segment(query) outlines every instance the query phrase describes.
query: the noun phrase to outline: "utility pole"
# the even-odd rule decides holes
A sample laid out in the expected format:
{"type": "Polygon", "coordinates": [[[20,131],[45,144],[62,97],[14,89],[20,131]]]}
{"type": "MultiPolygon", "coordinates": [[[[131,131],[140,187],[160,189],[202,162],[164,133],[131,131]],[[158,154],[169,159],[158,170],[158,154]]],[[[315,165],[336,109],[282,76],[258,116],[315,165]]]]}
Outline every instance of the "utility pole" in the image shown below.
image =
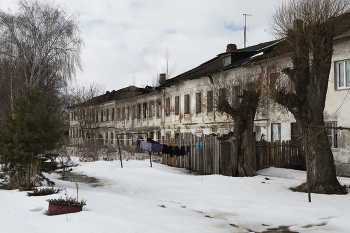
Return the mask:
{"type": "Polygon", "coordinates": [[[253,15],[247,14],[243,14],[245,19],[243,20],[245,21],[244,28],[244,48],[246,48],[246,17],[248,16],[249,17],[253,15]]]}

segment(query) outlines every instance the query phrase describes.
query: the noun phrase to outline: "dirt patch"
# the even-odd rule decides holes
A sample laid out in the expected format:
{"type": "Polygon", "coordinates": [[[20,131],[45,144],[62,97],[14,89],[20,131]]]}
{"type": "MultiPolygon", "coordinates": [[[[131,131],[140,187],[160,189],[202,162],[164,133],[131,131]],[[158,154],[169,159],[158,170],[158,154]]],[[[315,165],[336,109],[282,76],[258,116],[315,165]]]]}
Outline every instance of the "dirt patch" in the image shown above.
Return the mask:
{"type": "Polygon", "coordinates": [[[276,232],[281,233],[299,233],[295,231],[290,231],[290,226],[280,226],[277,228],[269,228],[265,231],[259,233],[278,233],[276,232]]]}

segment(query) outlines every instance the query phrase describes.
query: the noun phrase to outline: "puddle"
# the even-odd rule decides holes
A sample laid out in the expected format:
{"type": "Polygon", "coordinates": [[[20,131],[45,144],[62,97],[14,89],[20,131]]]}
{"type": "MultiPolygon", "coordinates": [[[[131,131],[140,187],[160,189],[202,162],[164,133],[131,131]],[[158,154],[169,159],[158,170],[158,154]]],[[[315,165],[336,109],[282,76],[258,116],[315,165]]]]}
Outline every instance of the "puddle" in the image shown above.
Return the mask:
{"type": "Polygon", "coordinates": [[[61,180],[73,182],[83,183],[87,184],[92,187],[102,187],[103,185],[101,181],[94,177],[90,177],[85,175],[74,173],[66,172],[65,176],[58,179],[60,179],[61,180]]]}

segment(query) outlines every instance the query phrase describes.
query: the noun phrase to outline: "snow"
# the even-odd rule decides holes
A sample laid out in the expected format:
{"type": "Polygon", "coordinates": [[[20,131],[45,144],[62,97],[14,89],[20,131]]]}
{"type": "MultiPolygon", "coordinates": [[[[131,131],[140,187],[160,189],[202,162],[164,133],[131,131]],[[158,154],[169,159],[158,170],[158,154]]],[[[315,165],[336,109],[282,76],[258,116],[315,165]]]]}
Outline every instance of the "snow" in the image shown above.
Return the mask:
{"type": "MultiPolygon", "coordinates": [[[[156,163],[151,168],[148,160],[130,160],[123,162],[124,168],[120,167],[120,161],[101,161],[82,163],[73,168],[72,173],[87,175],[99,179],[101,186],[94,187],[86,183],[79,183],[79,199],[83,198],[88,201],[82,212],[70,214],[51,216],[46,215],[48,204],[45,199],[63,197],[65,192],[48,196],[36,196],[28,197],[25,192],[21,192],[17,190],[0,190],[0,206],[1,232],[21,233],[60,232],[86,233],[91,232],[153,232],[209,232],[262,232],[269,228],[275,228],[281,226],[290,226],[290,231],[303,232],[350,232],[350,200],[349,195],[328,195],[312,194],[312,203],[308,202],[307,194],[303,193],[292,192],[289,188],[305,182],[306,172],[288,169],[270,168],[259,171],[259,176],[242,178],[217,175],[198,175],[185,169],[175,168],[156,163]]],[[[53,173],[47,176],[56,182],[56,187],[66,188],[69,196],[76,196],[75,182],[59,180],[60,175],[53,173]]],[[[350,185],[350,178],[339,178],[342,184],[350,185]]]]}

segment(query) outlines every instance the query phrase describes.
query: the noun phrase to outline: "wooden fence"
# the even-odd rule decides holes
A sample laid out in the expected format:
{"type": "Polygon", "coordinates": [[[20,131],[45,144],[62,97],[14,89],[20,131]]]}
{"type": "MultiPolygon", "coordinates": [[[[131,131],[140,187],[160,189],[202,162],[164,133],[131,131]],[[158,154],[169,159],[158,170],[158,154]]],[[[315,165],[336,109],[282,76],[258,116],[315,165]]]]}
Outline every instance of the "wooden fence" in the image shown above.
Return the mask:
{"type": "MultiPolygon", "coordinates": [[[[177,139],[171,139],[166,142],[170,146],[190,146],[190,151],[184,156],[172,156],[163,154],[162,159],[162,163],[174,167],[184,168],[204,174],[224,174],[228,169],[233,153],[234,149],[233,139],[224,139],[216,136],[208,135],[197,136],[190,133],[179,134],[177,139]],[[197,142],[202,142],[202,147],[197,150],[196,145],[197,142]]],[[[283,167],[299,169],[304,169],[305,160],[300,145],[295,145],[290,142],[281,142],[271,143],[263,141],[257,142],[255,149],[256,153],[254,165],[255,170],[259,170],[263,168],[274,166],[279,167],[283,167]]]]}

